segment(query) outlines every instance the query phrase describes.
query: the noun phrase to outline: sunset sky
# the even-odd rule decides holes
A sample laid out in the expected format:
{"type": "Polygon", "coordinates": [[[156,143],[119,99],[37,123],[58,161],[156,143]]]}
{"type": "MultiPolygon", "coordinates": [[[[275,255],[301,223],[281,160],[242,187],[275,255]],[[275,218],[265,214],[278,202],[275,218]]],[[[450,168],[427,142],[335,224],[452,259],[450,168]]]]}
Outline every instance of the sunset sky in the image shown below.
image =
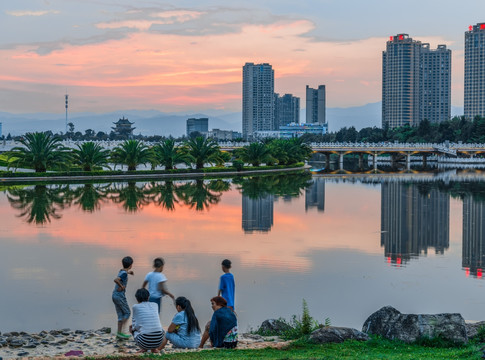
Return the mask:
{"type": "Polygon", "coordinates": [[[390,35],[405,33],[436,48],[437,44],[445,44],[453,50],[452,106],[463,106],[463,41],[468,25],[485,21],[485,0],[410,0],[406,2],[392,2],[381,0],[276,0],[256,1],[188,0],[168,1],[88,0],[16,0],[0,2],[0,111],[19,113],[42,112],[62,113],[64,92],[70,93],[70,112],[101,112],[132,109],[144,110],[153,109],[166,112],[191,112],[217,110],[232,112],[241,110],[241,72],[245,62],[269,62],[275,70],[275,92],[291,93],[304,99],[305,86],[327,85],[327,107],[350,107],[381,101],[381,54],[390,35]]]}

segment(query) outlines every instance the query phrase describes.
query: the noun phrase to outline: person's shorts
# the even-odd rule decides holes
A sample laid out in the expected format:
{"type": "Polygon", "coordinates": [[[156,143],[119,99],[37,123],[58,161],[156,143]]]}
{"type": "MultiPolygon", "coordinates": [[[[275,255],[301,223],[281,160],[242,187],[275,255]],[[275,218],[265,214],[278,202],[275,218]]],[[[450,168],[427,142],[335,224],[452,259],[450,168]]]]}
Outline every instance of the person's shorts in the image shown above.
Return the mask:
{"type": "Polygon", "coordinates": [[[158,331],[160,332],[156,332],[144,334],[140,334],[138,335],[134,338],[135,342],[141,349],[146,350],[150,350],[158,348],[161,344],[163,340],[165,335],[165,331],[158,331]]]}
{"type": "Polygon", "coordinates": [[[126,299],[125,293],[121,291],[117,292],[113,292],[112,299],[115,306],[118,318],[118,321],[122,321],[127,319],[130,317],[131,313],[129,306],[126,299]]]}

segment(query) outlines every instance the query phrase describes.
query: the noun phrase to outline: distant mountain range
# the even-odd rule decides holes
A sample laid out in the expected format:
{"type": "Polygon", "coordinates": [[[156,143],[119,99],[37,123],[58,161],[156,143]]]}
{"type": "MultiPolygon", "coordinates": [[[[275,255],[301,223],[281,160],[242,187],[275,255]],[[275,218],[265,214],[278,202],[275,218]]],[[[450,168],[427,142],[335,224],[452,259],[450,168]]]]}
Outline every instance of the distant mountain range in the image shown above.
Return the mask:
{"type": "MultiPolygon", "coordinates": [[[[226,130],[241,131],[242,116],[241,112],[225,113],[217,110],[209,111],[205,113],[165,113],[155,110],[129,110],[127,111],[112,112],[100,114],[86,112],[82,113],[73,113],[69,115],[68,121],[73,123],[76,131],[83,132],[88,129],[110,133],[113,123],[123,116],[134,122],[135,134],[150,135],[154,134],[161,135],[170,135],[177,137],[186,133],[186,120],[190,118],[209,117],[209,129],[216,128],[226,130]]],[[[2,134],[20,135],[27,132],[51,130],[56,133],[65,131],[65,114],[40,113],[14,114],[0,111],[0,120],[3,129],[2,134]]],[[[337,131],[341,128],[353,126],[358,130],[364,127],[381,127],[381,102],[376,102],[357,107],[341,108],[327,108],[327,121],[331,132],[337,131]]],[[[452,115],[463,115],[463,109],[458,107],[452,107],[452,115]]],[[[305,122],[305,110],[301,110],[300,122],[305,122]]]]}

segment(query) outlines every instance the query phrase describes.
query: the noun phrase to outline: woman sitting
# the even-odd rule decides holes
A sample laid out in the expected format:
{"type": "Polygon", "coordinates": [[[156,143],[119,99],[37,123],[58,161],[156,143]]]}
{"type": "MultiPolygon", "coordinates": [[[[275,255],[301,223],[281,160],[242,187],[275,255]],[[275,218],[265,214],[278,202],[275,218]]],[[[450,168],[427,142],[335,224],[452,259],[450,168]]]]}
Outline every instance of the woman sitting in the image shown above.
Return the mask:
{"type": "Polygon", "coordinates": [[[167,330],[166,337],[159,349],[163,349],[169,340],[175,348],[195,348],[199,345],[201,336],[200,331],[199,323],[194,311],[189,300],[184,297],[178,297],[175,301],[176,308],[178,312],[173,318],[172,321],[167,330]]]}
{"type": "Polygon", "coordinates": [[[154,354],[162,343],[164,339],[164,331],[160,322],[158,311],[158,305],[155,303],[149,302],[149,291],[143,288],[137,290],[135,296],[138,304],[133,305],[132,325],[130,327],[130,332],[133,334],[135,342],[140,348],[142,353],[151,350],[154,354]]]}
{"type": "Polygon", "coordinates": [[[236,348],[238,339],[237,319],[235,314],[231,309],[227,307],[227,302],[222,296],[216,296],[211,299],[211,306],[214,312],[211,321],[207,324],[199,346],[201,349],[209,337],[212,345],[213,346],[219,348],[236,348]]]}

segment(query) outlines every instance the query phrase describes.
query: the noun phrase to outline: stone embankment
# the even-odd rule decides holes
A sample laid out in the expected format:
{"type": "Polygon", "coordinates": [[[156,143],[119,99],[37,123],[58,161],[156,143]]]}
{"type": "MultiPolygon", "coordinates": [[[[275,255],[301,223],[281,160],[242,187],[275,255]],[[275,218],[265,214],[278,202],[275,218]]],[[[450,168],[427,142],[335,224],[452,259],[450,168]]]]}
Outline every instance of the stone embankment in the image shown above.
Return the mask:
{"type": "MultiPolygon", "coordinates": [[[[51,358],[60,357],[64,358],[74,356],[119,355],[126,355],[135,354],[138,350],[133,340],[120,340],[112,333],[110,328],[104,328],[97,330],[72,330],[68,329],[45,331],[37,333],[16,332],[0,333],[0,358],[6,359],[17,358],[41,358],[46,357],[51,358]]],[[[239,341],[238,348],[250,348],[281,347],[288,344],[276,336],[264,337],[253,334],[241,334],[239,341]]],[[[167,353],[187,351],[200,351],[196,350],[172,349],[170,342],[163,351],[167,353]]]]}

